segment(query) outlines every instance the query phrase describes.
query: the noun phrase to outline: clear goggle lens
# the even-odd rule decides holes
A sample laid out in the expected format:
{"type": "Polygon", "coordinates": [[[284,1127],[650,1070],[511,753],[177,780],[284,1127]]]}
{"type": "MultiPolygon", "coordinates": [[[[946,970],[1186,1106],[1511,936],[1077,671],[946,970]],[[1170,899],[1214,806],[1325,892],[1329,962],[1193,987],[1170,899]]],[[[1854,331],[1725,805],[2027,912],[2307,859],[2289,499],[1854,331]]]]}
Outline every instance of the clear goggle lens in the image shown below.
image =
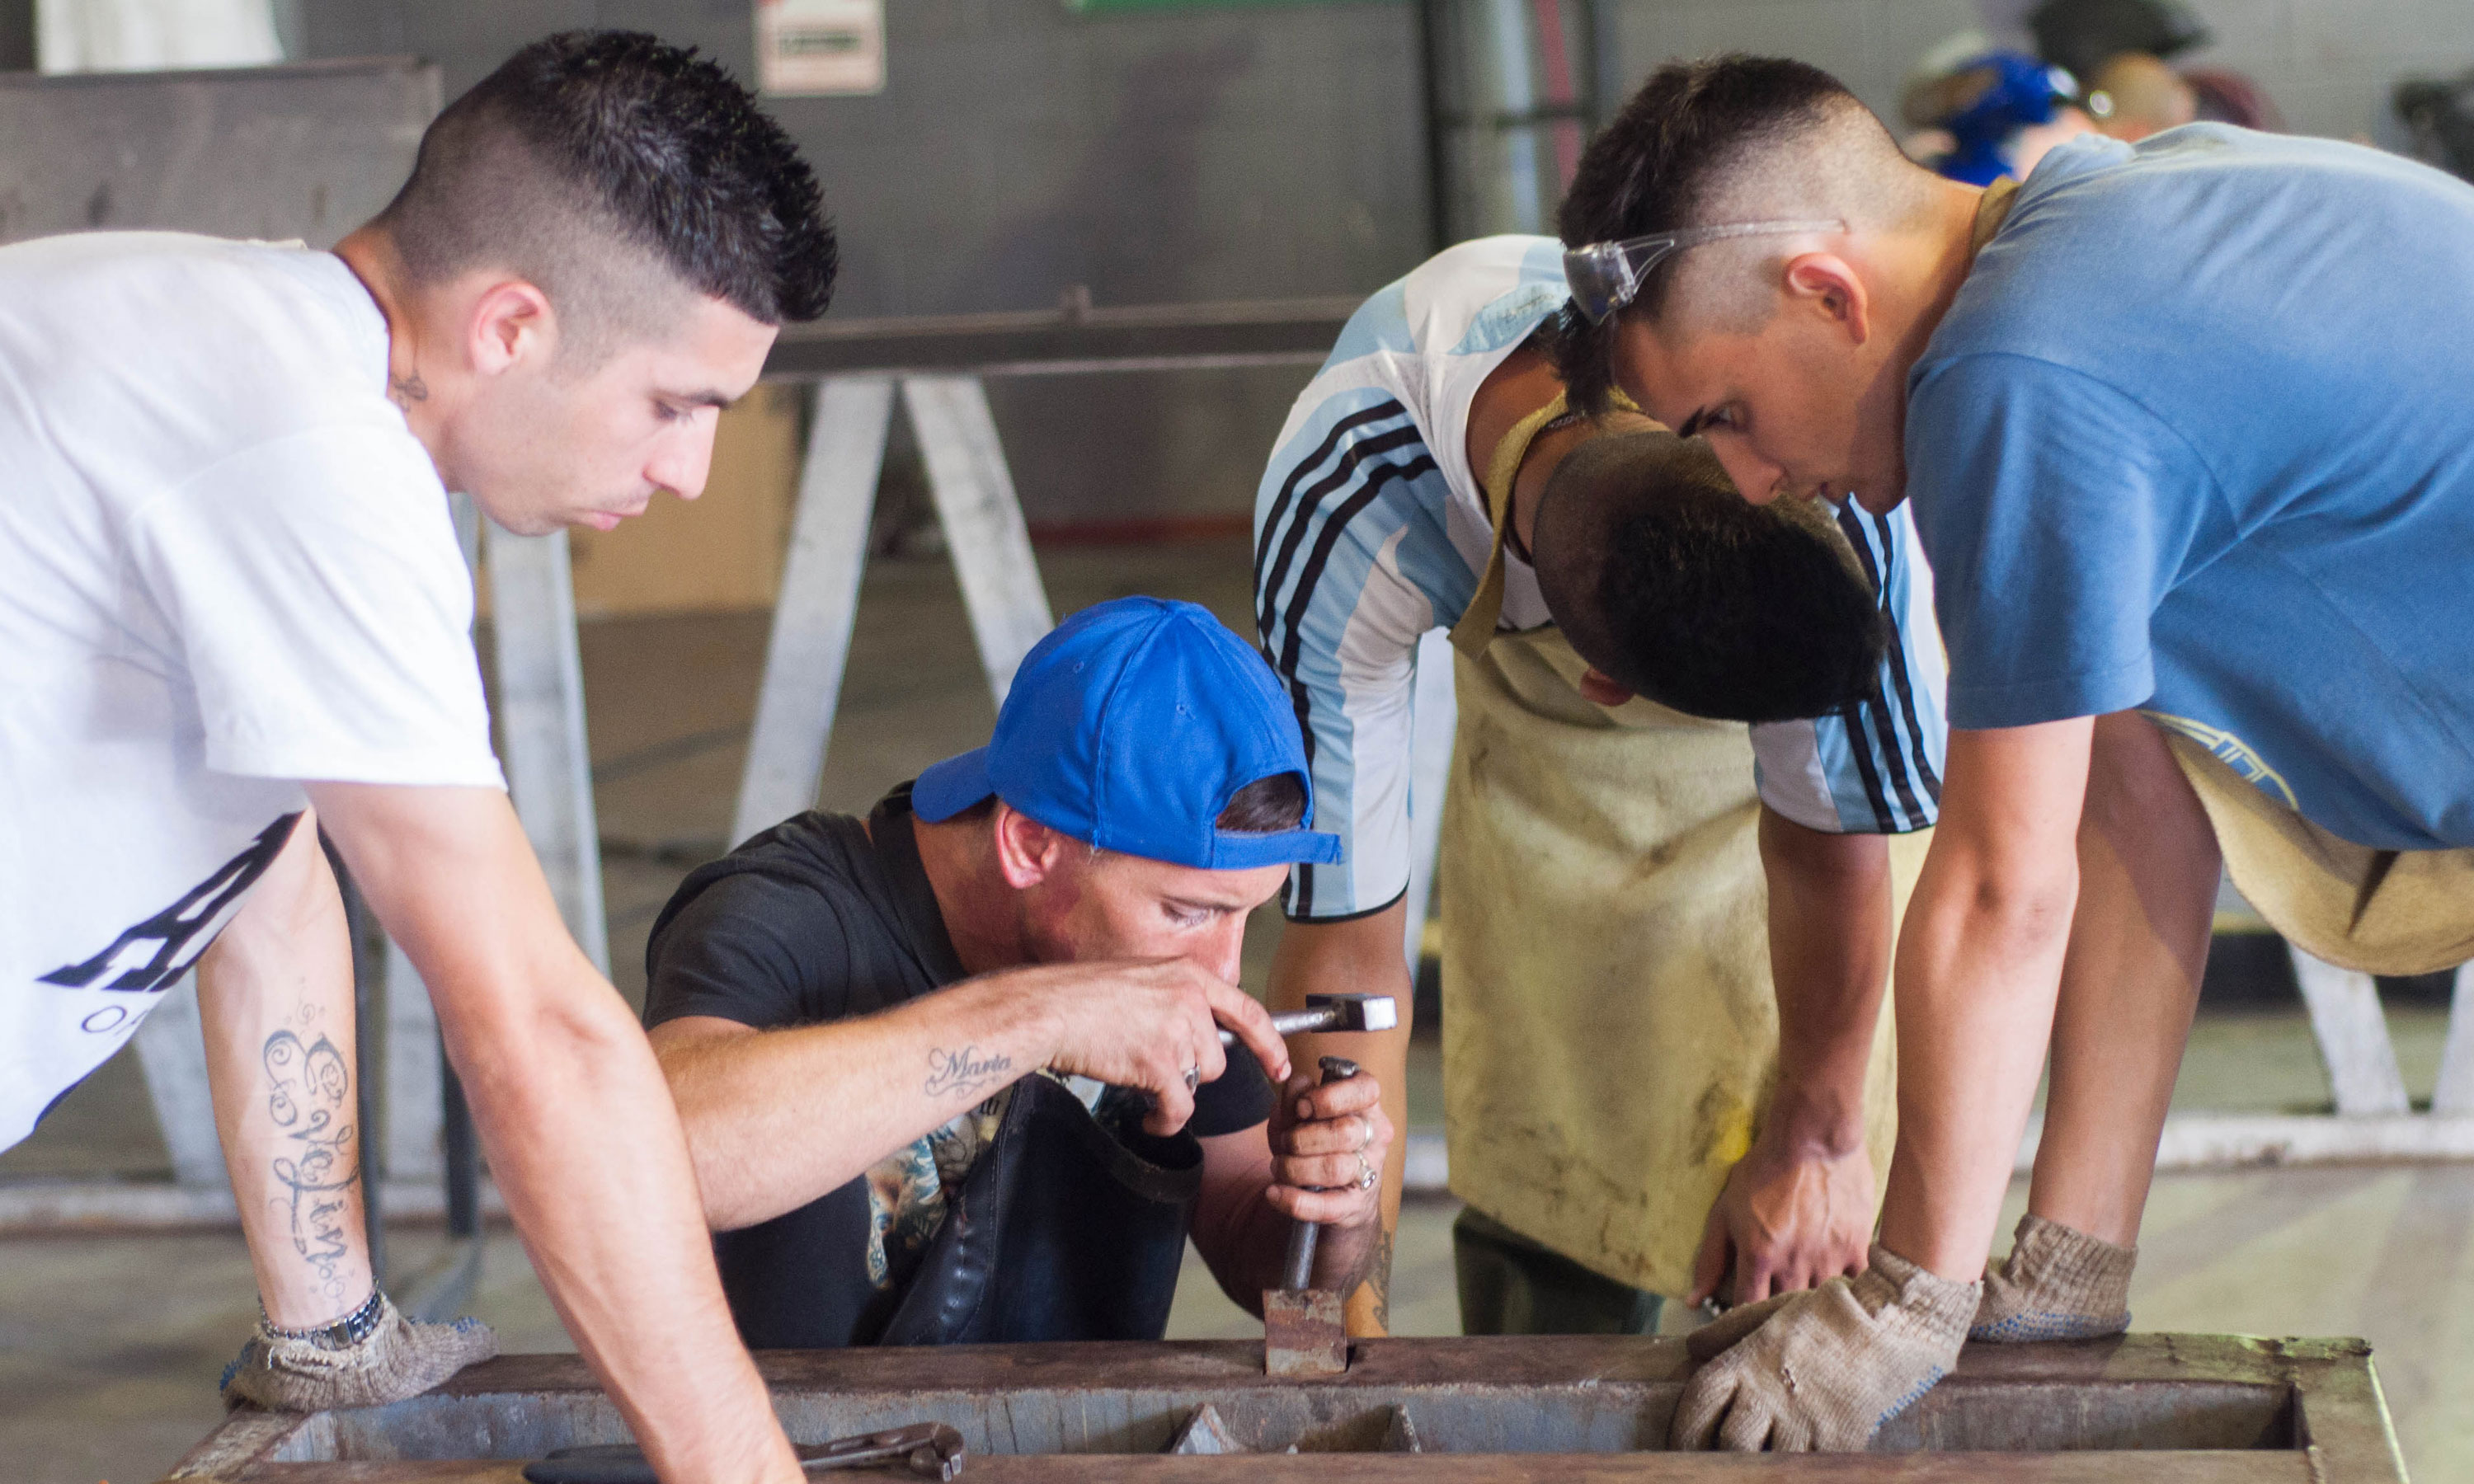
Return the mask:
{"type": "Polygon", "coordinates": [[[1617,241],[1600,242],[1567,250],[1563,258],[1564,273],[1575,305],[1591,323],[1599,323],[1633,300],[1644,277],[1672,252],[1710,242],[1744,236],[1846,229],[1843,220],[1774,220],[1690,227],[1617,241]]]}

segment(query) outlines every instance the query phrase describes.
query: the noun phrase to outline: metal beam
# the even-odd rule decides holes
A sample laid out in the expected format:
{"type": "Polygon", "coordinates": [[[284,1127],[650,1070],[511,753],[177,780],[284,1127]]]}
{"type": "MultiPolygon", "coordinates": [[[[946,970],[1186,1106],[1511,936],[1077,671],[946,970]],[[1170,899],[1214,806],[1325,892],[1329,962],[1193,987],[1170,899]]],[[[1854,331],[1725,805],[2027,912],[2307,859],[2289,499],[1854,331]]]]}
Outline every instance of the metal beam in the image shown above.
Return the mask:
{"type": "Polygon", "coordinates": [[[497,721],[510,795],[570,930],[598,969],[608,973],[608,945],[567,535],[564,530],[543,537],[517,537],[492,526],[485,545],[491,586],[497,668],[497,721]]]}
{"type": "Polygon", "coordinates": [[[2411,1107],[2372,977],[2327,964],[2289,944],[2290,954],[2329,1078],[2336,1111],[2341,1115],[2403,1115],[2411,1107]]]}
{"type": "Polygon", "coordinates": [[[1015,491],[982,384],[974,377],[915,377],[903,382],[903,392],[992,694],[1001,706],[1021,659],[1054,625],[1015,491]]]}
{"type": "Polygon", "coordinates": [[[730,836],[733,845],[813,804],[847,662],[875,498],[893,406],[893,383],[884,378],[830,377],[816,390],[814,418],[802,471],[794,527],[771,626],[764,676],[730,836]]]}
{"type": "Polygon", "coordinates": [[[133,1037],[155,1113],[180,1185],[199,1191],[229,1190],[229,1181],[213,1115],[194,968],[167,989],[133,1037]]]}
{"type": "Polygon", "coordinates": [[[2456,972],[2448,1029],[2431,1110],[2435,1115],[2474,1114],[2474,963],[2459,967],[2456,972]]]}
{"type": "Polygon", "coordinates": [[[1079,296],[1070,295],[1058,309],[1010,313],[823,321],[785,327],[764,366],[766,377],[804,378],[862,373],[933,373],[1028,374],[1266,364],[1316,365],[1324,359],[1361,300],[1351,298],[1093,308],[1079,296]]]}

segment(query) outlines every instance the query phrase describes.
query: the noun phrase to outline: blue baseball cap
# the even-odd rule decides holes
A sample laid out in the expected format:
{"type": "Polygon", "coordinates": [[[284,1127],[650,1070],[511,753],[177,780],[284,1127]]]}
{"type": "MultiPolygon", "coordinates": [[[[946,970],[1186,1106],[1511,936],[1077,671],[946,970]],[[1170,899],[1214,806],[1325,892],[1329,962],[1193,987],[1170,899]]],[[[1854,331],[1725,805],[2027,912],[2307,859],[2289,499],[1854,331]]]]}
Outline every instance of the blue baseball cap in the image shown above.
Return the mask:
{"type": "Polygon", "coordinates": [[[1241,870],[1279,864],[1338,862],[1343,850],[1338,836],[1302,827],[1266,834],[1221,830],[1215,822],[1238,790],[1266,778],[1295,774],[1306,794],[1305,823],[1312,823],[1311,776],[1294,708],[1265,660],[1203,608],[1191,603],[1130,596],[1098,605],[1069,617],[1032,648],[1017,671],[987,746],[934,764],[921,774],[911,789],[913,813],[931,823],[950,818],[994,795],[1040,824],[1099,848],[1204,870],[1241,870]]]}

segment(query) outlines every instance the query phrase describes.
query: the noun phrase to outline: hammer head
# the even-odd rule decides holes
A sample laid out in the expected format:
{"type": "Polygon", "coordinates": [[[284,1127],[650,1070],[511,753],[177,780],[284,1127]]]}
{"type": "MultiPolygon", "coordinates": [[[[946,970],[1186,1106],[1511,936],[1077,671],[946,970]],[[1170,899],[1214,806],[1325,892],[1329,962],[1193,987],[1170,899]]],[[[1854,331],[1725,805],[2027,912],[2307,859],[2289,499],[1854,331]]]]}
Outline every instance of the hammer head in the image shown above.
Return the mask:
{"type": "Polygon", "coordinates": [[[1363,1032],[1390,1030],[1398,1025],[1396,1001],[1393,995],[1347,993],[1308,994],[1305,1008],[1310,1011],[1331,1011],[1336,1018],[1324,1029],[1337,1032],[1363,1032]]]}

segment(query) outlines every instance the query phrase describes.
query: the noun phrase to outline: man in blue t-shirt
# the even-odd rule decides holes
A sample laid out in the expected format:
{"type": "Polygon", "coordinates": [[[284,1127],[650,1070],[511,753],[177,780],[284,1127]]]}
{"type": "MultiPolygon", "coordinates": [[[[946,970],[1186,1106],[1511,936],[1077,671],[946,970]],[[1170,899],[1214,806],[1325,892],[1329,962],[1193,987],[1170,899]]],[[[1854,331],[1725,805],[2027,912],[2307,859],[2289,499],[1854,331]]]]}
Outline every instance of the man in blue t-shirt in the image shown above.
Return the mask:
{"type": "Polygon", "coordinates": [[[1725,1325],[1695,1349],[1711,1356],[1678,1409],[1678,1441],[1743,1448],[1856,1448],[1949,1367],[1962,1340],[2091,1335],[2125,1328],[2132,1248],[2207,947],[2219,860],[2278,930],[2319,958],[2369,972],[2419,972],[2474,957],[2474,631],[2462,612],[2474,543],[2474,405],[2465,395],[2465,347],[2474,342],[2474,189],[2438,172],[2355,146],[2192,125],[2134,146],[2091,137],[2058,147],[2024,183],[1976,190],[1907,163],[1876,119],[1826,74],[1794,62],[1738,57],[1662,69],[1590,149],[1562,220],[1576,303],[1559,355],[1577,399],[1614,382],[1679,433],[1703,433],[1751,499],[1847,494],[1870,511],[1909,501],[1935,580],[1951,668],[1943,819],[1898,949],[1902,1127],[1871,1273],[1725,1325]],[[2051,1084],[2028,1215],[2004,1265],[1984,1258],[2050,1034],[2051,1084]]]}

